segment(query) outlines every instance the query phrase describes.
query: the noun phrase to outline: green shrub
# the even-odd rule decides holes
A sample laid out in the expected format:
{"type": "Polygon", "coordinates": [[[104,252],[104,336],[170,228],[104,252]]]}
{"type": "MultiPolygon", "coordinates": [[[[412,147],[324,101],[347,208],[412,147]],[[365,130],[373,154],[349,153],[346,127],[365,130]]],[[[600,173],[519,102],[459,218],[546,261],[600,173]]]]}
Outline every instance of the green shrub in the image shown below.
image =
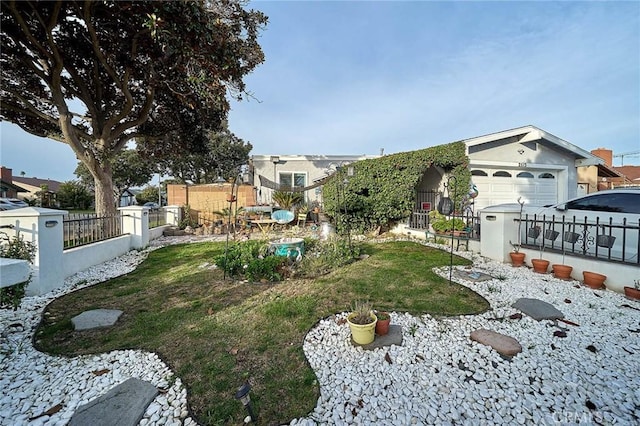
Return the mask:
{"type": "Polygon", "coordinates": [[[309,278],[322,275],[334,269],[352,262],[361,254],[361,246],[354,244],[350,245],[346,239],[335,237],[326,241],[312,240],[308,242],[305,239],[305,254],[294,270],[294,275],[309,278]]]}
{"type": "MultiPolygon", "coordinates": [[[[10,238],[5,235],[5,243],[0,244],[0,257],[5,258],[26,260],[32,264],[36,252],[36,248],[34,244],[28,241],[24,241],[22,237],[18,234],[10,238]]],[[[17,309],[25,295],[25,291],[31,277],[26,281],[12,286],[0,288],[0,308],[10,308],[17,309]]]]}

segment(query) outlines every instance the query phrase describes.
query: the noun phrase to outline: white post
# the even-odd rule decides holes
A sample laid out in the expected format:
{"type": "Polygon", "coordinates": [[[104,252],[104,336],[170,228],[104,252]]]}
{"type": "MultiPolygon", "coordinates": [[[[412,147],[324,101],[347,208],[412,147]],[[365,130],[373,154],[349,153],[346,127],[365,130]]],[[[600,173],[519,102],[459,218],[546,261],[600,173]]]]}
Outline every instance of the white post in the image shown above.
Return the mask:
{"type": "Polygon", "coordinates": [[[480,243],[482,256],[505,263],[510,261],[509,253],[513,250],[510,241],[514,243],[518,242],[518,222],[516,219],[520,219],[520,205],[512,206],[508,206],[493,206],[482,209],[480,213],[481,227],[481,236],[480,243]]]}
{"type": "Polygon", "coordinates": [[[13,225],[12,234],[6,233],[11,236],[19,233],[25,241],[31,241],[37,249],[32,268],[33,272],[31,281],[26,290],[26,295],[41,295],[63,285],[64,281],[63,254],[63,218],[67,211],[42,208],[27,207],[18,209],[0,212],[0,225],[13,225]]]}
{"type": "Polygon", "coordinates": [[[127,233],[131,235],[131,249],[139,249],[147,247],[149,243],[149,208],[140,206],[130,206],[117,209],[122,213],[122,231],[125,235],[127,233]]]}
{"type": "Polygon", "coordinates": [[[182,210],[180,206],[173,205],[171,206],[167,206],[164,208],[165,214],[165,220],[167,225],[175,226],[179,226],[182,219],[181,214],[182,210]]]}

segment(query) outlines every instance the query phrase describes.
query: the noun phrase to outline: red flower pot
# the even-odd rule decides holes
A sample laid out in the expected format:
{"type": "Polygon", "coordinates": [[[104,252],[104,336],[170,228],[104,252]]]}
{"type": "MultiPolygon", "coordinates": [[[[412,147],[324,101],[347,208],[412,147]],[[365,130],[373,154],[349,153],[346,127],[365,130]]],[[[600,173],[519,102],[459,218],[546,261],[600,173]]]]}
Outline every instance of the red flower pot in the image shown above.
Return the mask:
{"type": "Polygon", "coordinates": [[[640,289],[637,289],[633,287],[627,286],[624,287],[625,296],[632,299],[640,300],[640,289]]]}
{"type": "Polygon", "coordinates": [[[380,336],[388,334],[391,318],[390,320],[390,315],[386,312],[379,312],[375,314],[378,318],[375,329],[375,334],[380,336]],[[387,319],[380,319],[380,317],[385,318],[387,319]]]}
{"type": "Polygon", "coordinates": [[[589,287],[593,289],[599,289],[604,287],[604,282],[606,279],[606,275],[601,274],[587,271],[583,271],[584,284],[589,287]]]}
{"type": "Polygon", "coordinates": [[[571,279],[571,273],[573,268],[571,266],[560,264],[553,264],[552,267],[553,273],[556,278],[563,279],[571,279]]]}
{"type": "Polygon", "coordinates": [[[532,263],[534,271],[535,272],[543,274],[547,273],[550,261],[543,259],[532,259],[532,263]]]}
{"type": "Polygon", "coordinates": [[[512,266],[517,267],[524,265],[525,253],[515,252],[510,252],[511,262],[512,260],[512,266]]]}

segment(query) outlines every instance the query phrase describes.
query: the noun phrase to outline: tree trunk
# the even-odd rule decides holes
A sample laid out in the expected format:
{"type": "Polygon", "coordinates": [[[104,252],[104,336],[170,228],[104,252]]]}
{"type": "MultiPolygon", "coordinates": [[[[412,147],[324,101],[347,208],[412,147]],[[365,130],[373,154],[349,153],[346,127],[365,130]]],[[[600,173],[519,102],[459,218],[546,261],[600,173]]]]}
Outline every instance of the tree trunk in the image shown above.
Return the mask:
{"type": "Polygon", "coordinates": [[[96,167],[95,170],[91,170],[95,184],[95,208],[97,216],[112,216],[116,214],[116,204],[114,198],[113,184],[110,166],[107,165],[103,167],[96,167]]]}

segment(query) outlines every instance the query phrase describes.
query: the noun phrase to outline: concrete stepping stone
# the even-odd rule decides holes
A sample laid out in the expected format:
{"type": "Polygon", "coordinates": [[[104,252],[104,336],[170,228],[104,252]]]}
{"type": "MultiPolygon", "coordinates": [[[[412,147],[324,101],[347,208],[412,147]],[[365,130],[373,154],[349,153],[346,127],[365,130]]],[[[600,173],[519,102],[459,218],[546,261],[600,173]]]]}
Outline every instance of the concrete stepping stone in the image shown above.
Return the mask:
{"type": "Polygon", "coordinates": [[[84,330],[102,327],[108,327],[114,325],[118,318],[122,315],[123,311],[119,310],[101,309],[94,309],[96,310],[85,311],[71,319],[75,330],[84,330]]]}
{"type": "Polygon", "coordinates": [[[351,339],[352,345],[361,347],[365,350],[371,350],[379,348],[388,346],[395,345],[401,346],[403,341],[402,336],[402,328],[400,325],[392,324],[389,327],[389,331],[387,335],[380,336],[376,335],[373,342],[369,344],[365,345],[360,345],[356,343],[351,339]]]}
{"type": "Polygon", "coordinates": [[[552,305],[539,299],[520,298],[511,306],[514,308],[519,310],[525,314],[539,321],[546,319],[554,320],[564,318],[564,314],[552,305]]]}
{"type": "Polygon", "coordinates": [[[455,270],[453,273],[454,276],[461,279],[474,282],[480,282],[495,279],[491,275],[475,270],[455,270]]]}
{"type": "Polygon", "coordinates": [[[477,329],[470,333],[470,339],[484,345],[492,347],[495,350],[502,355],[510,357],[516,355],[522,351],[522,347],[515,338],[487,329],[477,329]]]}
{"type": "Polygon", "coordinates": [[[147,408],[158,393],[158,389],[150,383],[135,378],[131,378],[116,386],[100,397],[78,408],[69,421],[69,426],[135,426],[139,424],[147,408]]]}

